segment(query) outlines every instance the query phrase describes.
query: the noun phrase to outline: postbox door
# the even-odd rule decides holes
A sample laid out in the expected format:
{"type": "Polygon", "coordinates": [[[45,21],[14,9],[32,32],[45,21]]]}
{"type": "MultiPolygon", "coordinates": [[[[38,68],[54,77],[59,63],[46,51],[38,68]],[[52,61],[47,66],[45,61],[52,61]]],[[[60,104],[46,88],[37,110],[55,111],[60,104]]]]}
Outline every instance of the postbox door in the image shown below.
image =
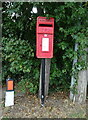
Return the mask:
{"type": "Polygon", "coordinates": [[[38,58],[52,58],[53,56],[53,35],[49,34],[37,34],[37,52],[36,50],[37,53],[36,54],[38,58]]]}

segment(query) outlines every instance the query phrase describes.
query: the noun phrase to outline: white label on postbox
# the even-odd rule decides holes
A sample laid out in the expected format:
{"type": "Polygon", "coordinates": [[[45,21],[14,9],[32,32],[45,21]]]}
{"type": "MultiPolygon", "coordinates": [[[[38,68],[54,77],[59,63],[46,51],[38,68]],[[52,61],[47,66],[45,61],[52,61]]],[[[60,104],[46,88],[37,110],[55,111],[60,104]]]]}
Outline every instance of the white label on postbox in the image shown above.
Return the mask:
{"type": "Polygon", "coordinates": [[[49,51],[49,38],[42,38],[42,51],[49,51]]]}

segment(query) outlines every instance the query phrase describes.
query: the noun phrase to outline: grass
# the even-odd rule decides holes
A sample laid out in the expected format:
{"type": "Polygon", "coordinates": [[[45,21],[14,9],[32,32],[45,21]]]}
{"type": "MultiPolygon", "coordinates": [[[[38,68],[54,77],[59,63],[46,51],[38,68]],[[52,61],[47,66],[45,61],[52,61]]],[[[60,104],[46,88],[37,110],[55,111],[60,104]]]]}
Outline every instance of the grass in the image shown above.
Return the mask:
{"type": "Polygon", "coordinates": [[[69,118],[86,118],[86,110],[85,112],[83,111],[78,111],[80,112],[75,113],[77,112],[72,113],[72,112],[69,114],[69,118]]]}

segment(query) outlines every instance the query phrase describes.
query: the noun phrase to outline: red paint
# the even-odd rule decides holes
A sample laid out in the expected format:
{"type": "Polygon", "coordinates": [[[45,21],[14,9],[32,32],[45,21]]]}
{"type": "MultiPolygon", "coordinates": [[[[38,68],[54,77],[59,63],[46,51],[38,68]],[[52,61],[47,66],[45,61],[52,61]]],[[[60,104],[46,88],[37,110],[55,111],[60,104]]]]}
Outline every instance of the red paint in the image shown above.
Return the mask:
{"type": "Polygon", "coordinates": [[[53,56],[53,47],[54,33],[54,18],[46,19],[46,17],[37,17],[36,33],[36,54],[37,58],[52,58],[53,56]],[[47,46],[45,43],[46,40],[47,46]],[[49,47],[48,45],[49,42],[49,47]],[[44,41],[44,45],[43,43],[44,41]]]}

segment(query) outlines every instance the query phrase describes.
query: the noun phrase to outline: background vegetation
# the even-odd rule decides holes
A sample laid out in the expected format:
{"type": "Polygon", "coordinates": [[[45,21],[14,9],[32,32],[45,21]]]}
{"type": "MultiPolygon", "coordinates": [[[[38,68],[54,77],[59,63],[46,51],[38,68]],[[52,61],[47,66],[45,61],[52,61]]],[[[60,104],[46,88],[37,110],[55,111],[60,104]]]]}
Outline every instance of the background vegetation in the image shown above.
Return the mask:
{"type": "Polygon", "coordinates": [[[36,2],[29,2],[25,3],[21,2],[4,2],[3,4],[2,17],[3,24],[2,31],[3,31],[2,35],[3,59],[3,84],[8,76],[8,75],[12,77],[14,81],[18,83],[20,87],[24,92],[27,91],[31,93],[35,93],[38,91],[39,81],[39,73],[40,69],[41,59],[37,59],[35,54],[36,48],[36,20],[37,16],[55,17],[55,23],[54,52],[54,56],[51,61],[50,85],[50,89],[52,88],[56,90],[56,91],[61,90],[69,90],[70,86],[71,79],[72,73],[72,63],[74,58],[78,58],[78,61],[76,65],[73,73],[77,73],[78,70],[85,69],[87,65],[86,60],[86,55],[85,48],[88,47],[88,37],[88,2],[84,3],[78,3],[80,2],[75,3],[71,2],[70,3],[66,2],[67,3],[59,2],[36,2]],[[78,43],[78,50],[76,53],[74,50],[75,43],[78,43]],[[33,7],[37,7],[37,13],[32,12],[33,7]],[[83,56],[85,57],[80,57],[83,56]]]}

